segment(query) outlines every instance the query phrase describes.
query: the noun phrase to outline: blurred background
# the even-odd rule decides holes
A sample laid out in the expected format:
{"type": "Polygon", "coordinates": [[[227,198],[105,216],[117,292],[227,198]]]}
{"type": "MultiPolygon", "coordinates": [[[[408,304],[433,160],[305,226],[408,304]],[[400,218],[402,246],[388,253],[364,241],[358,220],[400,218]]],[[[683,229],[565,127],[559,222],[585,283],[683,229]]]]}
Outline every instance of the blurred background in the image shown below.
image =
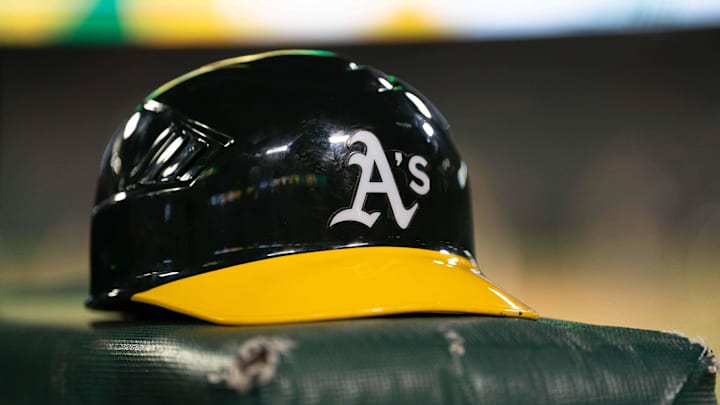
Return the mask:
{"type": "Polygon", "coordinates": [[[277,48],[320,48],[335,51],[360,64],[371,65],[407,80],[428,96],[447,117],[469,168],[474,200],[477,257],[485,273],[538,310],[542,316],[602,324],[677,331],[706,338],[713,347],[720,348],[720,163],[720,2],[699,1],[401,1],[367,2],[306,0],[238,1],[3,0],[0,4],[0,319],[53,321],[97,317],[81,308],[88,280],[89,221],[100,157],[109,137],[145,95],[169,79],[213,60],[277,48]]]}

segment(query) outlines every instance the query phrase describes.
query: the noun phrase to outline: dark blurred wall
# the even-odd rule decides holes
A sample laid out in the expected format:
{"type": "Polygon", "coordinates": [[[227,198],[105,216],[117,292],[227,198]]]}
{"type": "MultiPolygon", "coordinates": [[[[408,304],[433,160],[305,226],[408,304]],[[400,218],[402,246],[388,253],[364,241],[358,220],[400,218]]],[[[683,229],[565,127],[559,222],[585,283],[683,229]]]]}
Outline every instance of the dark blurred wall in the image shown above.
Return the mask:
{"type": "MultiPolygon", "coordinates": [[[[456,140],[469,164],[475,203],[478,260],[490,275],[511,287],[522,298],[542,300],[543,281],[602,274],[633,287],[656,277],[669,285],[701,273],[707,282],[716,283],[720,245],[720,47],[720,30],[623,36],[477,43],[442,43],[329,47],[358,63],[372,65],[408,80],[435,102],[452,124],[456,140]]],[[[213,60],[258,51],[254,49],[168,50],[120,48],[68,48],[60,49],[0,49],[2,79],[0,105],[0,273],[42,274],[63,271],[84,280],[87,269],[88,225],[98,164],[105,143],[142,97],[167,80],[213,60]]],[[[541,310],[553,307],[551,300],[539,304],[541,310]]]]}

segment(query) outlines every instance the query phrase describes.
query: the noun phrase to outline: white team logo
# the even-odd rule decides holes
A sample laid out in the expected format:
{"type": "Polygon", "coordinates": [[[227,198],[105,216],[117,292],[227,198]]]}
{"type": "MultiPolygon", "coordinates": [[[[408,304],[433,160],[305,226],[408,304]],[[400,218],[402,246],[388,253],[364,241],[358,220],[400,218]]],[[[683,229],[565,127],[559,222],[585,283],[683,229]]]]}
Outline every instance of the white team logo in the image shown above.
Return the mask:
{"type": "MultiPolygon", "coordinates": [[[[348,165],[356,165],[360,167],[360,176],[351,207],[343,209],[335,213],[330,219],[329,227],[341,222],[350,221],[359,222],[371,229],[381,214],[377,212],[371,213],[364,211],[364,205],[368,194],[386,194],[396,222],[400,228],[406,229],[409,225],[419,206],[418,202],[415,202],[407,209],[402,200],[388,161],[378,138],[369,131],[359,131],[350,136],[346,143],[349,146],[359,142],[366,146],[365,153],[354,152],[349,156],[348,165]],[[379,175],[380,181],[370,181],[375,166],[379,175]]],[[[417,155],[412,155],[408,162],[408,168],[413,179],[408,186],[419,195],[426,195],[430,189],[430,181],[428,176],[422,169],[426,167],[428,162],[424,157],[417,155]]],[[[396,165],[400,165],[403,158],[403,153],[395,152],[396,165]]]]}

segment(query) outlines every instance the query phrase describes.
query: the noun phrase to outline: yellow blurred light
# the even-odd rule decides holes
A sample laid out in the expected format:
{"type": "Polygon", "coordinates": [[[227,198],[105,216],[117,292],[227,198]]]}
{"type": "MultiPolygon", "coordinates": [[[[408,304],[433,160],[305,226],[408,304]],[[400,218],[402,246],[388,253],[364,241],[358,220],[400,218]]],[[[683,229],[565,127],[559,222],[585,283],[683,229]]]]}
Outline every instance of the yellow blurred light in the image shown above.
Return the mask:
{"type": "MultiPolygon", "coordinates": [[[[128,0],[118,4],[118,14],[122,21],[126,38],[130,42],[142,43],[152,45],[191,45],[233,42],[238,32],[219,13],[216,3],[202,0],[191,0],[179,2],[172,0],[157,0],[153,1],[137,0],[128,0]]],[[[253,32],[257,28],[249,19],[241,22],[248,32],[253,32]]]]}
{"type": "Polygon", "coordinates": [[[48,44],[70,31],[89,15],[96,2],[92,0],[1,0],[0,5],[0,45],[6,44],[19,45],[30,45],[39,46],[48,44]]]}
{"type": "Polygon", "coordinates": [[[392,14],[388,16],[375,26],[369,34],[369,36],[377,39],[412,39],[442,37],[450,33],[447,29],[436,23],[435,19],[422,11],[412,7],[397,10],[392,14]]]}

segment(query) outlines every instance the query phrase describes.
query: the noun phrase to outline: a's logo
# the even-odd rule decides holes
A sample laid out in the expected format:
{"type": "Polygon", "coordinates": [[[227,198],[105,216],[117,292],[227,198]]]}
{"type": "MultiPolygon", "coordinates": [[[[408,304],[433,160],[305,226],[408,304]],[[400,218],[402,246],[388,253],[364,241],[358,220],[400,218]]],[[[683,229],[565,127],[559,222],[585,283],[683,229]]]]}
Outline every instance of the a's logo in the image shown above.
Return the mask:
{"type": "MultiPolygon", "coordinates": [[[[359,222],[371,229],[381,214],[377,212],[368,212],[364,211],[365,202],[368,194],[385,194],[390,204],[397,225],[403,229],[407,228],[419,207],[419,203],[415,202],[407,209],[402,200],[389,163],[379,140],[375,135],[367,131],[359,131],[350,136],[347,142],[348,146],[359,142],[365,145],[365,153],[353,152],[349,155],[348,166],[357,165],[360,169],[360,175],[353,200],[352,205],[335,213],[330,219],[329,223],[330,227],[340,222],[351,221],[359,222]],[[375,167],[379,176],[379,181],[371,180],[375,167]]],[[[428,176],[423,170],[429,164],[423,156],[413,155],[408,160],[408,168],[413,179],[408,186],[419,195],[426,195],[430,189],[430,180],[428,176]]],[[[395,152],[395,162],[397,166],[401,165],[404,155],[400,152],[395,152]]]]}

